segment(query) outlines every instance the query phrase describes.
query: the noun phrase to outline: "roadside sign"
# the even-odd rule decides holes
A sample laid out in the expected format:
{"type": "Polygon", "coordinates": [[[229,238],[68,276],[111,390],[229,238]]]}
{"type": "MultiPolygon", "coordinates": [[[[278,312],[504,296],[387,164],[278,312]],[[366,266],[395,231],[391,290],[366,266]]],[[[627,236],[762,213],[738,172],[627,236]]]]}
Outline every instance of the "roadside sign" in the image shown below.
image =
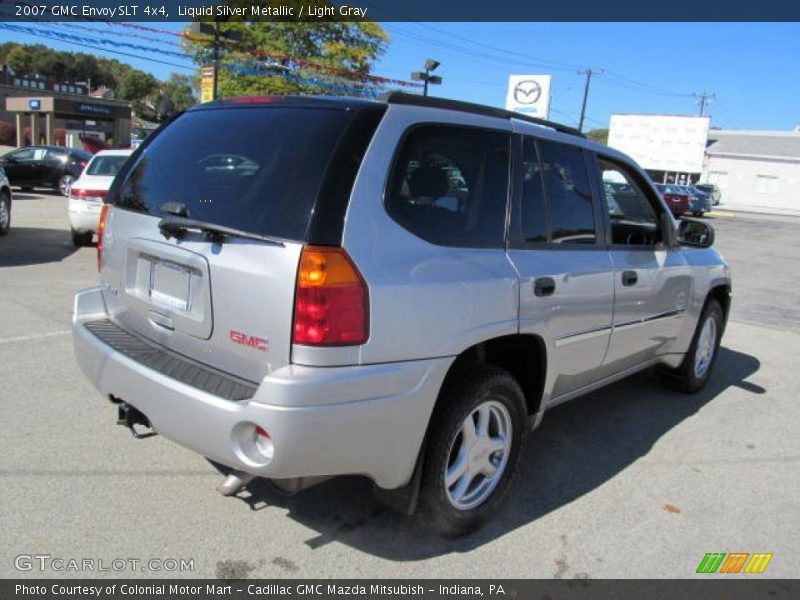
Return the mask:
{"type": "Polygon", "coordinates": [[[506,100],[506,110],[522,113],[529,116],[545,119],[549,119],[550,92],[551,75],[510,75],[506,100]]]}

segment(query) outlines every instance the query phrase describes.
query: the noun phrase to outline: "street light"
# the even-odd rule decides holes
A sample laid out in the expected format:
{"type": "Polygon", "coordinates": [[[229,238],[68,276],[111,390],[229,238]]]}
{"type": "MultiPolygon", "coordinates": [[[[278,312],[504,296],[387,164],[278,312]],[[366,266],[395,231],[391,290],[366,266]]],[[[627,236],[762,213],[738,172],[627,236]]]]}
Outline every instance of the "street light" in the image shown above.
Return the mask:
{"type": "Polygon", "coordinates": [[[411,75],[412,80],[419,81],[423,81],[424,83],[423,95],[428,96],[428,84],[442,84],[442,77],[429,74],[436,69],[441,63],[433,59],[427,59],[424,66],[425,70],[424,72],[412,72],[411,75]]]}

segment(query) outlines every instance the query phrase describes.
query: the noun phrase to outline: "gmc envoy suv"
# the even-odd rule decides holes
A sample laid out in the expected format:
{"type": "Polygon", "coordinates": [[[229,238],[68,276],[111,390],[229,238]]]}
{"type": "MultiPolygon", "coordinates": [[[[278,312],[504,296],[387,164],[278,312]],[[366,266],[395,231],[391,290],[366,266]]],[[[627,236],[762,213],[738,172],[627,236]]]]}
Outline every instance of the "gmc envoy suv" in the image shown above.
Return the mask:
{"type": "Polygon", "coordinates": [[[713,228],[704,222],[674,219],[644,171],[626,156],[561,125],[475,104],[394,93],[379,101],[307,97],[252,97],[204,104],[180,114],[145,141],[117,176],[103,207],[98,248],[99,285],[75,297],[73,326],[76,354],[82,370],[100,392],[119,405],[119,420],[138,437],[159,433],[217,463],[229,475],[219,490],[232,495],[255,476],[265,478],[292,493],[334,475],[355,474],[371,478],[379,497],[450,536],[468,532],[495,510],[509,490],[527,436],[550,407],[652,366],[664,381],[688,393],[703,389],[712,372],[730,307],[730,271],[713,244],[713,228]]]}

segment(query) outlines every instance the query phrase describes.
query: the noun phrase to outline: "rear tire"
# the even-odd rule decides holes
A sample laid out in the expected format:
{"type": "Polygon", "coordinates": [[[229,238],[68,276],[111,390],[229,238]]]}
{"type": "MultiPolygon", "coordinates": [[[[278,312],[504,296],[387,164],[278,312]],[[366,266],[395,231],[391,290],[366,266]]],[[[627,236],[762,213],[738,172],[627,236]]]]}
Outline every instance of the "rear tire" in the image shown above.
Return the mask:
{"type": "Polygon", "coordinates": [[[498,508],[508,491],[517,468],[526,433],[526,407],[523,392],[514,377],[503,369],[479,365],[474,370],[465,373],[443,389],[438,408],[433,415],[426,450],[420,492],[419,517],[427,527],[451,538],[473,531],[498,508]]]}
{"type": "Polygon", "coordinates": [[[64,196],[68,196],[72,185],[75,179],[71,174],[64,174],[58,179],[57,186],[59,192],[64,196]]]}
{"type": "Polygon", "coordinates": [[[657,372],[663,383],[673,388],[686,393],[696,393],[704,388],[709,379],[718,356],[719,347],[724,326],[724,314],[720,305],[716,300],[710,299],[706,305],[699,320],[690,348],[681,365],[676,369],[659,368],[657,372]]]}
{"type": "Polygon", "coordinates": [[[93,236],[93,234],[91,231],[87,232],[79,232],[75,229],[71,229],[71,237],[73,245],[77,247],[86,246],[91,244],[93,236]]]}
{"type": "Polygon", "coordinates": [[[694,217],[700,218],[698,217],[703,217],[704,213],[705,212],[700,211],[696,211],[692,213],[694,217]]]}
{"type": "Polygon", "coordinates": [[[9,194],[4,191],[0,193],[0,236],[6,235],[10,229],[11,219],[11,204],[9,194]]]}

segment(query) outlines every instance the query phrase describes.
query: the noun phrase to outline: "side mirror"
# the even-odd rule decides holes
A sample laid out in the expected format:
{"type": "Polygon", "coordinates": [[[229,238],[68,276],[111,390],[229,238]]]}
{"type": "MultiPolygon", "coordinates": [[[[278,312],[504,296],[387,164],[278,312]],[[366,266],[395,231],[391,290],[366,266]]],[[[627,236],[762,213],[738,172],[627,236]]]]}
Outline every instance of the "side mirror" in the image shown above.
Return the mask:
{"type": "Polygon", "coordinates": [[[715,235],[713,227],[709,224],[701,221],[690,219],[680,219],[677,234],[677,240],[679,244],[704,248],[710,247],[714,242],[715,235]]]}

